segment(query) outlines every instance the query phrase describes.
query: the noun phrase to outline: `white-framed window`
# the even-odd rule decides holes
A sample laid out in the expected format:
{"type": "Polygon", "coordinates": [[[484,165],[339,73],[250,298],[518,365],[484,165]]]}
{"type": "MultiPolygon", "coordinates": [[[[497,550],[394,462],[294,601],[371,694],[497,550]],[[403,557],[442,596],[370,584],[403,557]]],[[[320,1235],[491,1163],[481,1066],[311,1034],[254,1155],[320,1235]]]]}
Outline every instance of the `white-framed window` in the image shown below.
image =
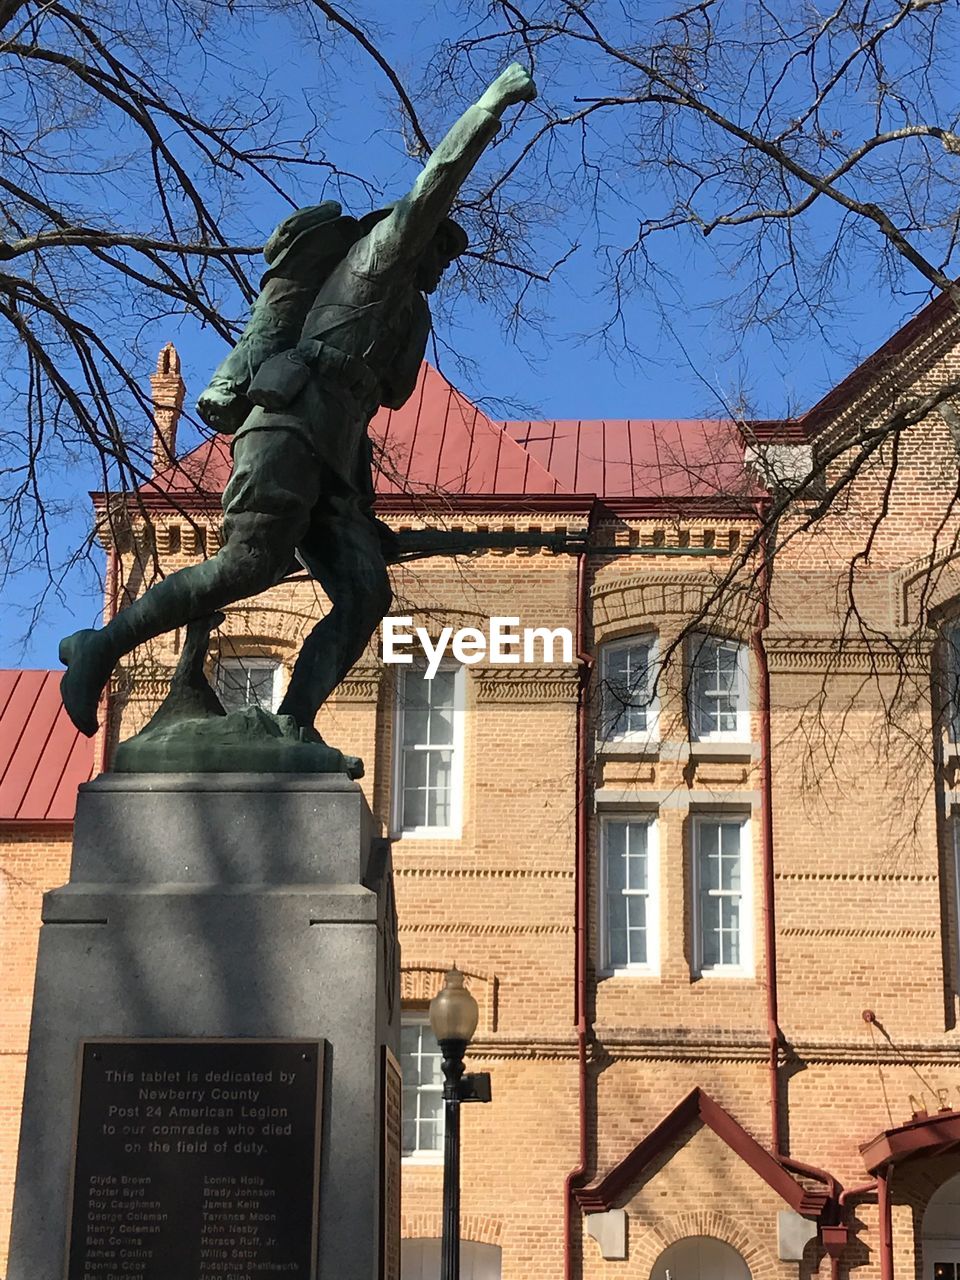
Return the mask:
{"type": "Polygon", "coordinates": [[[402,1155],[404,1159],[434,1164],[442,1159],[444,1134],[441,1060],[440,1049],[431,1029],[427,1013],[405,1013],[401,1017],[400,1063],[402,1080],[402,1155]]]}
{"type": "Polygon", "coordinates": [[[657,827],[654,818],[645,816],[615,817],[601,818],[600,829],[601,909],[601,968],[605,973],[656,974],[659,968],[659,877],[657,827]]]}
{"type": "Polygon", "coordinates": [[[689,642],[690,668],[688,705],[691,739],[699,741],[744,741],[749,739],[749,703],[748,658],[746,646],[725,638],[706,635],[694,635],[689,642]]]}
{"type": "Polygon", "coordinates": [[[282,697],[282,665],[277,661],[269,658],[251,657],[233,657],[220,659],[217,669],[216,683],[218,696],[227,713],[249,706],[254,705],[276,712],[282,697]]]}
{"type": "Polygon", "coordinates": [[[658,705],[654,692],[657,670],[657,641],[653,634],[635,636],[602,645],[600,666],[601,684],[601,737],[605,740],[656,739],[658,730],[658,705]]]}
{"type": "Polygon", "coordinates": [[[401,668],[398,675],[395,748],[394,829],[395,833],[416,836],[458,838],[461,830],[462,813],[464,668],[441,668],[428,680],[422,667],[401,668]]]}
{"type": "Polygon", "coordinates": [[[750,976],[753,970],[753,935],[750,842],[750,819],[743,816],[697,815],[692,820],[693,842],[693,887],[694,968],[698,975],[750,976]]]}

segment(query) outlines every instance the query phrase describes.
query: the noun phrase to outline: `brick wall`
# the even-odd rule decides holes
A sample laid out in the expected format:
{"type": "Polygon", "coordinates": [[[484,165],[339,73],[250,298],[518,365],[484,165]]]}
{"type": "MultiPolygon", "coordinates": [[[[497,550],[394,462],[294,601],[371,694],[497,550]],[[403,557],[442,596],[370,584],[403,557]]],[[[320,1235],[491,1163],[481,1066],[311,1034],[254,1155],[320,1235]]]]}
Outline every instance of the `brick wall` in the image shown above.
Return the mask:
{"type": "MultiPolygon", "coordinates": [[[[942,754],[937,677],[943,657],[938,628],[960,599],[960,577],[949,564],[960,521],[954,509],[958,456],[945,426],[934,416],[904,437],[892,486],[882,458],[866,467],[829,516],[807,531],[796,514],[782,523],[765,642],[770,671],[777,969],[780,1029],[779,1114],[784,1152],[854,1185],[866,1178],[858,1145],[911,1117],[911,1097],[956,1087],[958,972],[952,813],[955,767],[942,754]]],[[[611,556],[590,562],[585,630],[588,649],[639,632],[655,633],[668,660],[658,682],[660,733],[656,748],[599,741],[597,673],[588,688],[587,1183],[602,1178],[696,1085],[712,1096],[762,1145],[772,1143],[761,815],[759,670],[749,657],[749,740],[712,752],[692,748],[688,734],[689,631],[716,631],[747,644],[758,616],[756,565],[746,565],[717,600],[715,587],[755,528],[751,515],[706,519],[611,519],[599,532],[604,543],[722,548],[717,559],[611,556]],[[598,821],[603,816],[652,816],[658,823],[660,970],[653,976],[605,975],[599,953],[598,821]],[[744,976],[700,977],[695,970],[691,840],[697,814],[740,815],[747,824],[752,966],[744,976]]],[[[505,1280],[559,1280],[564,1268],[564,1178],[579,1161],[578,1061],[574,1021],[577,678],[572,669],[542,663],[512,668],[474,667],[466,673],[462,833],[456,839],[399,838],[394,851],[406,1002],[422,1009],[453,960],[465,971],[482,1007],[471,1065],[492,1073],[495,1103],[464,1112],[463,1207],[465,1238],[501,1246],[505,1280]]],[[[799,1266],[777,1257],[776,1214],[785,1204],[715,1133],[693,1124],[625,1192],[629,1258],[607,1262],[574,1216],[573,1274],[648,1277],[662,1249],[688,1234],[712,1235],[737,1248],[758,1280],[806,1279],[818,1265],[814,1245],[799,1266]]],[[[397,572],[395,612],[430,627],[480,625],[491,615],[519,616],[525,625],[576,627],[576,562],[544,553],[487,554],[455,563],[429,562],[397,572]]],[[[364,789],[385,830],[390,825],[394,768],[395,676],[372,646],[321,718],[324,736],[367,761],[364,789]]],[[[65,878],[67,842],[38,834],[5,850],[24,882],[13,968],[4,970],[13,1054],[5,1057],[3,1107],[16,1107],[39,887],[65,878]]],[[[297,582],[231,610],[215,652],[277,657],[288,669],[302,637],[326,605],[314,586],[297,582]]],[[[906,389],[927,390],[959,367],[953,331],[933,331],[849,405],[826,434],[877,421],[906,389]]],[[[111,733],[126,736],[142,725],[166,687],[181,638],[175,635],[135,656],[118,678],[111,733]]],[[[193,528],[180,517],[161,520],[153,541],[134,531],[122,548],[127,588],[141,590],[154,544],[168,569],[216,549],[217,522],[202,514],[193,528]]],[[[919,1277],[918,1226],[929,1195],[960,1162],[921,1160],[894,1180],[894,1248],[898,1278],[919,1277]]],[[[440,1233],[440,1168],[411,1165],[404,1169],[404,1233],[411,1238],[440,1233]]],[[[877,1206],[858,1202],[841,1272],[879,1276],[877,1206]]],[[[556,518],[529,510],[486,520],[551,527],[556,518]]]]}
{"type": "Polygon", "coordinates": [[[32,828],[0,826],[0,1274],[4,1274],[18,1142],[19,1126],[41,906],[43,893],[66,882],[69,874],[70,827],[49,824],[32,828]]]}

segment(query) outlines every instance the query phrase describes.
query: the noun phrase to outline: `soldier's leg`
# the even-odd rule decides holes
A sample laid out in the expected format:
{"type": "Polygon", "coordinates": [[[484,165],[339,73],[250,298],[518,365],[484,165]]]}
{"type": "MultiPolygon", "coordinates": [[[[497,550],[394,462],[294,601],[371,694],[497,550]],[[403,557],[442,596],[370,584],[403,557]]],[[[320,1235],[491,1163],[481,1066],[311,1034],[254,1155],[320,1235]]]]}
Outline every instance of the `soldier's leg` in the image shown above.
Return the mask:
{"type": "Polygon", "coordinates": [[[333,503],[334,511],[314,520],[307,543],[299,545],[299,553],[311,574],[318,580],[331,603],[331,608],[304,641],[279,713],[292,715],[299,726],[310,729],[320,707],[357,661],[392,602],[390,583],[375,525],[352,503],[333,503]]]}
{"type": "Polygon", "coordinates": [[[297,544],[305,534],[319,491],[320,469],[315,457],[296,436],[280,431],[243,434],[235,443],[233,472],[224,494],[224,545],[215,557],[172,574],[122,610],[102,629],[81,630],[60,643],[60,659],[68,667],[61,683],[62,700],[74,724],[87,736],[96,732],[98,704],[104,687],[116,663],[138,645],[244,598],[253,596],[280,581],[289,567],[297,544]]]}

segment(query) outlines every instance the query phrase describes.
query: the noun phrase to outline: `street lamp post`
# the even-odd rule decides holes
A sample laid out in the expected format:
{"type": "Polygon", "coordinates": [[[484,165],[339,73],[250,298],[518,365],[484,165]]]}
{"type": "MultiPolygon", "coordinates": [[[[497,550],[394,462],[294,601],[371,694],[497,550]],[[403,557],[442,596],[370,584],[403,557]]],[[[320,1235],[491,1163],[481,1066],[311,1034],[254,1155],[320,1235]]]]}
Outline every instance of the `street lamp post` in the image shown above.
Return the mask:
{"type": "Polygon", "coordinates": [[[455,967],[446,973],[443,987],[430,1003],[430,1023],[441,1050],[445,1125],[444,1138],[444,1158],[441,1280],[459,1280],[460,1268],[460,1103],[466,1101],[489,1102],[491,1098],[490,1079],[488,1073],[464,1074],[464,1055],[478,1022],[478,1006],[472,994],[465,988],[462,973],[455,967]]]}

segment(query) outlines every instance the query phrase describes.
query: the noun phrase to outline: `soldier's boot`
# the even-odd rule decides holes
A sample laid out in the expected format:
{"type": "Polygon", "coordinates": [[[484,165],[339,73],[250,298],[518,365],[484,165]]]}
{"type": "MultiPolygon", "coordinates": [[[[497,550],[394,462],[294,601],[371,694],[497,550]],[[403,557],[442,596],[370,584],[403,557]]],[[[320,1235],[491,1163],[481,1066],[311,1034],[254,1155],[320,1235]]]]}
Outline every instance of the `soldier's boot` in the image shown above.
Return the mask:
{"type": "Polygon", "coordinates": [[[94,736],[98,727],[98,708],[102,693],[117,662],[134,648],[162,634],[216,612],[242,598],[258,594],[282,579],[289,565],[292,548],[229,541],[216,556],[199,564],[185,567],[148,589],[143,595],[124,608],[102,629],[83,629],[67,637],[60,643],[59,656],[67,669],[61,681],[61,697],[73,724],[87,736],[94,736]]]}

